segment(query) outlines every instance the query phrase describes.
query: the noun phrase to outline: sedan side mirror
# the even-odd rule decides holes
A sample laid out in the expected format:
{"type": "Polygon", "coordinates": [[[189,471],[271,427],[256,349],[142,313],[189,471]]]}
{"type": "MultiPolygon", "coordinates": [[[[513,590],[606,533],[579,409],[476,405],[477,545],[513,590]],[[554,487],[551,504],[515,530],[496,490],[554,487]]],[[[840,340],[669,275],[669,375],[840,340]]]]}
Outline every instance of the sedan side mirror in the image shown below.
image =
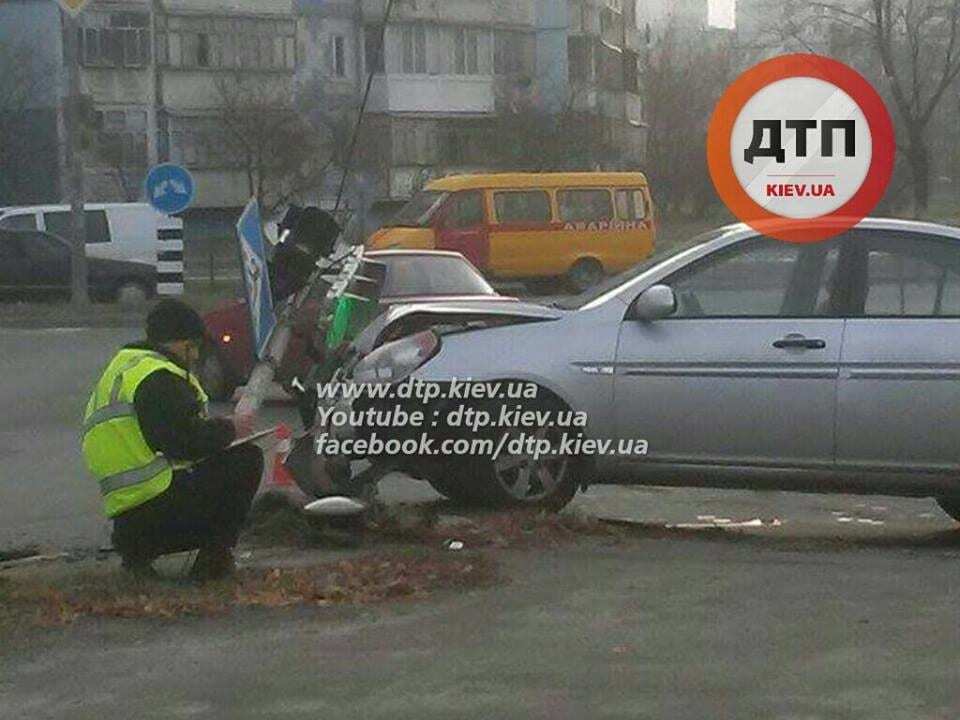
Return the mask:
{"type": "Polygon", "coordinates": [[[650,287],[638,296],[630,307],[627,315],[628,319],[647,322],[665,318],[673,314],[677,308],[677,301],[673,289],[666,285],[659,284],[650,287]]]}

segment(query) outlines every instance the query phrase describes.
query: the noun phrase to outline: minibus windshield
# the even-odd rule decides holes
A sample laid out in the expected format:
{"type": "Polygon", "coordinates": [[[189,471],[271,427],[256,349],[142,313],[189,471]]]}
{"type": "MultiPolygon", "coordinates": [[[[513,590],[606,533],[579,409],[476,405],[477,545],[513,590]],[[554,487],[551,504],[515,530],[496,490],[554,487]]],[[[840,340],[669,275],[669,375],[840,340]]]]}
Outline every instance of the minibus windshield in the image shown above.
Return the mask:
{"type": "Polygon", "coordinates": [[[418,193],[405,205],[391,221],[386,224],[387,227],[426,227],[449,193],[425,190],[418,193]]]}

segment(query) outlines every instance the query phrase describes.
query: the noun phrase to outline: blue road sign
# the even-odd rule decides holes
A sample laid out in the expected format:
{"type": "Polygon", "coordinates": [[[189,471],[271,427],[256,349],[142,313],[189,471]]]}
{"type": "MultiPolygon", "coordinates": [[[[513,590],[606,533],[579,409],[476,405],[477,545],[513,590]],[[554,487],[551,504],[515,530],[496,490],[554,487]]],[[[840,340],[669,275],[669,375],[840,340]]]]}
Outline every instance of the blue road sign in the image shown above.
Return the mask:
{"type": "Polygon", "coordinates": [[[247,205],[236,226],[240,248],[242,272],[250,316],[256,355],[258,359],[263,359],[271,335],[276,324],[259,208],[257,199],[253,197],[247,205]]]}
{"type": "Polygon", "coordinates": [[[178,165],[166,163],[152,167],[146,176],[145,187],[147,201],[159,212],[170,215],[182,212],[188,208],[194,200],[195,192],[195,183],[189,171],[178,165]]]}

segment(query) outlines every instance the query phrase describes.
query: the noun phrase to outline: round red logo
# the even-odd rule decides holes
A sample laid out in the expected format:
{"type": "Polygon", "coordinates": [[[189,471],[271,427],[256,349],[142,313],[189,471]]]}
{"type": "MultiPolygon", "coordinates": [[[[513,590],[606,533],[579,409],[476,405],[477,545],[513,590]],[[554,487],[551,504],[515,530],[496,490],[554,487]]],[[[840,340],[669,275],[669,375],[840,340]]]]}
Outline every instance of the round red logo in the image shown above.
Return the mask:
{"type": "Polygon", "coordinates": [[[707,145],[710,174],[721,199],[738,218],[763,233],[789,242],[814,242],[840,234],[868,215],[882,198],[892,174],[895,151],[894,128],[883,100],[866,79],[844,63],[819,55],[799,54],[776,57],[752,67],[731,84],[719,101],[710,122],[707,145]]]}

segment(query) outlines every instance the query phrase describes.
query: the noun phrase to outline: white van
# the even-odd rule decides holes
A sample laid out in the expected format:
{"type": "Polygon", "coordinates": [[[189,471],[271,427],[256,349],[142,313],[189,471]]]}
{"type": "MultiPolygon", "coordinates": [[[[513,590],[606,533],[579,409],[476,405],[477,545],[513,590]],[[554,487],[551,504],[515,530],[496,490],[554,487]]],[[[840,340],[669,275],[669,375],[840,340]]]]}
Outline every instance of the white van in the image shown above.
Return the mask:
{"type": "MultiPolygon", "coordinates": [[[[86,241],[87,257],[149,264],[157,269],[157,293],[161,295],[178,295],[183,293],[183,223],[181,219],[161,214],[145,203],[89,203],[85,206],[87,239],[86,241]]],[[[41,230],[69,239],[70,209],[69,205],[43,205],[0,208],[0,229],[21,230],[41,230]]]]}

